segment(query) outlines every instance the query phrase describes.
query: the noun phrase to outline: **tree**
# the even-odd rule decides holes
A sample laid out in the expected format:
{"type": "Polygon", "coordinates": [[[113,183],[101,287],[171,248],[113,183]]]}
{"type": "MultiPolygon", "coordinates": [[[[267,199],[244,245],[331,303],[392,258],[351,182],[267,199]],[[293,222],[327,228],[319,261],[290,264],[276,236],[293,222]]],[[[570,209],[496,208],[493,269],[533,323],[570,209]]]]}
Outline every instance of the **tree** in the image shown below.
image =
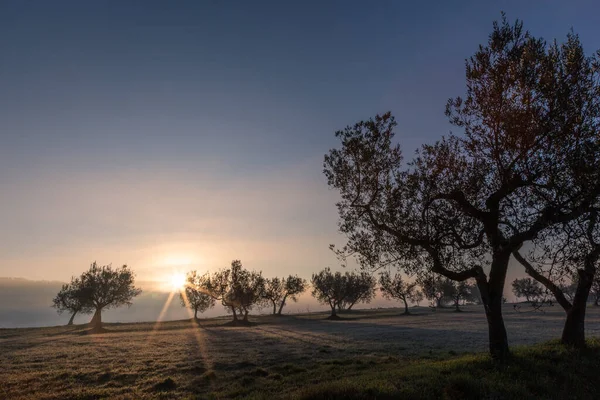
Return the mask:
{"type": "Polygon", "coordinates": [[[406,315],[410,314],[408,306],[408,301],[416,301],[419,297],[420,292],[416,291],[417,284],[404,281],[401,274],[397,273],[392,277],[389,271],[381,273],[379,282],[380,286],[380,290],[384,298],[389,300],[394,299],[403,301],[405,309],[404,314],[406,315]]]}
{"type": "Polygon", "coordinates": [[[597,71],[587,67],[598,60],[583,57],[578,39],[571,34],[564,46],[550,45],[524,30],[521,21],[510,25],[504,16],[501,23],[495,23],[487,44],[466,61],[466,97],[450,99],[445,112],[451,123],[461,131],[461,135],[451,134],[432,145],[424,145],[412,161],[404,165],[400,145],[393,143],[395,121],[390,112],[336,132],[342,148],[332,150],[325,156],[324,169],[329,185],[340,192],[341,199],[337,204],[341,230],[349,240],[340,253],[357,255],[362,266],[368,268],[397,263],[408,273],[431,271],[457,281],[475,278],[488,320],[490,353],[494,358],[504,360],[509,354],[508,339],[502,315],[502,300],[509,260],[513,252],[548,228],[576,219],[585,213],[600,193],[600,154],[597,135],[600,118],[597,71]]]}
{"type": "Polygon", "coordinates": [[[460,301],[467,302],[474,301],[475,297],[474,292],[474,285],[467,281],[453,281],[449,279],[445,281],[445,291],[446,297],[450,299],[455,308],[455,312],[460,312],[460,301]]]}
{"type": "Polygon", "coordinates": [[[419,306],[421,301],[423,301],[424,297],[423,291],[415,290],[413,294],[413,298],[411,299],[417,304],[415,305],[419,306]]]}
{"type": "Polygon", "coordinates": [[[223,269],[218,271],[211,275],[205,277],[202,281],[201,285],[206,292],[208,294],[216,300],[220,300],[224,307],[233,314],[233,324],[239,323],[238,313],[243,314],[243,323],[248,324],[248,315],[250,311],[264,300],[265,281],[260,272],[251,271],[244,269],[240,260],[233,260],[229,269],[223,269]]]}
{"type": "Polygon", "coordinates": [[[376,279],[371,274],[364,272],[357,273],[355,272],[346,272],[344,275],[344,288],[345,294],[342,300],[338,304],[338,310],[351,310],[356,303],[369,303],[375,296],[376,279]]]}
{"type": "Polygon", "coordinates": [[[318,273],[312,275],[311,283],[312,285],[312,295],[322,304],[328,304],[331,308],[331,314],[329,318],[333,319],[337,318],[336,310],[339,306],[339,303],[345,298],[345,287],[344,276],[338,271],[332,273],[329,267],[328,267],[318,273]]]}
{"type": "Polygon", "coordinates": [[[90,265],[89,270],[83,273],[80,278],[82,290],[86,293],[86,299],[85,303],[94,310],[94,315],[91,322],[94,331],[101,331],[101,314],[102,310],[106,309],[119,307],[124,305],[131,306],[133,298],[141,294],[141,289],[134,287],[134,273],[125,265],[119,268],[114,268],[110,265],[100,266],[95,262],[90,265]]]}
{"type": "Polygon", "coordinates": [[[433,274],[429,274],[425,276],[421,276],[417,278],[417,283],[421,286],[424,297],[433,303],[435,307],[439,308],[443,307],[443,300],[447,295],[448,291],[444,279],[433,274]]]}
{"type": "Polygon", "coordinates": [[[530,278],[524,278],[520,279],[515,279],[512,283],[512,290],[514,295],[518,298],[525,297],[526,301],[529,302],[534,301],[541,297],[543,293],[543,289],[538,283],[538,282],[530,278]]]}
{"type": "Polygon", "coordinates": [[[66,311],[72,314],[67,325],[72,325],[74,318],[78,313],[87,314],[91,313],[92,309],[88,301],[89,296],[82,286],[79,278],[72,277],[70,284],[63,284],[61,289],[53,300],[53,307],[57,308],[57,313],[61,314],[66,311]]]}
{"type": "Polygon", "coordinates": [[[197,274],[197,271],[191,271],[187,273],[186,280],[186,284],[184,290],[179,293],[181,305],[184,307],[188,307],[194,311],[194,320],[198,322],[198,312],[202,313],[211,308],[215,305],[215,299],[209,295],[203,287],[204,277],[197,274]]]}
{"type": "Polygon", "coordinates": [[[281,315],[283,307],[284,307],[288,298],[295,302],[297,301],[298,295],[307,290],[307,282],[305,279],[291,275],[286,278],[281,279],[276,277],[271,279],[266,279],[265,284],[264,297],[266,301],[270,302],[273,307],[273,315],[281,315]]]}

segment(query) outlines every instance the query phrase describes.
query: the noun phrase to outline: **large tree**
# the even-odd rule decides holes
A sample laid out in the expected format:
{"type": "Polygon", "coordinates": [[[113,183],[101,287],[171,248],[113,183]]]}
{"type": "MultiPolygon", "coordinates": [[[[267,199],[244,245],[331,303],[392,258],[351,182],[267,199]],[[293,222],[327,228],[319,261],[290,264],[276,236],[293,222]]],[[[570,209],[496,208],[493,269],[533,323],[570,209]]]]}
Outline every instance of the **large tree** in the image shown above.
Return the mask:
{"type": "Polygon", "coordinates": [[[409,282],[405,281],[400,273],[397,273],[392,276],[389,271],[385,271],[380,274],[379,285],[380,283],[380,290],[384,298],[390,300],[394,299],[397,300],[401,300],[404,304],[405,309],[404,314],[409,315],[408,301],[416,301],[419,297],[417,289],[417,282],[409,282]]]}
{"type": "Polygon", "coordinates": [[[429,270],[459,281],[475,277],[488,321],[490,354],[495,358],[504,359],[509,355],[508,340],[502,314],[502,299],[509,260],[513,252],[551,226],[578,218],[587,211],[600,192],[600,182],[596,177],[600,169],[598,89],[597,71],[587,67],[595,60],[583,57],[578,39],[571,34],[564,46],[550,45],[524,30],[521,21],[511,25],[504,17],[501,23],[495,23],[487,44],[466,62],[466,96],[448,101],[446,114],[461,133],[449,136],[432,145],[425,145],[410,163],[404,165],[400,145],[393,143],[395,119],[388,113],[336,132],[342,148],[331,150],[325,158],[325,172],[329,185],[340,191],[341,199],[337,205],[341,221],[339,229],[349,237],[346,247],[340,251],[357,254],[364,267],[398,262],[408,273],[429,270]]]}
{"type": "Polygon", "coordinates": [[[83,314],[90,314],[93,310],[89,301],[89,296],[87,290],[82,285],[81,279],[73,276],[69,284],[63,284],[61,289],[53,300],[53,307],[57,308],[57,313],[61,314],[66,311],[72,314],[67,325],[72,325],[75,317],[78,313],[83,314]]]}
{"type": "Polygon", "coordinates": [[[229,269],[223,269],[203,278],[201,285],[206,292],[208,294],[216,300],[220,300],[224,307],[233,314],[233,323],[239,323],[238,314],[243,314],[243,323],[248,323],[248,316],[250,311],[264,300],[265,280],[260,272],[251,271],[244,269],[240,260],[233,260],[229,269]]]}
{"type": "Polygon", "coordinates": [[[207,293],[203,286],[204,276],[199,275],[196,271],[189,271],[186,276],[186,282],[184,290],[180,291],[180,302],[183,307],[187,307],[194,311],[194,320],[198,322],[198,312],[202,313],[211,308],[215,305],[215,299],[207,293]]]}
{"type": "Polygon", "coordinates": [[[87,271],[80,276],[82,290],[84,290],[87,296],[86,304],[93,308],[94,314],[91,323],[94,331],[100,331],[102,322],[101,316],[102,310],[119,307],[125,305],[130,307],[133,298],[141,294],[141,289],[134,287],[134,273],[125,265],[119,268],[114,268],[110,265],[101,266],[94,262],[87,271]]]}
{"type": "Polygon", "coordinates": [[[540,298],[543,294],[543,290],[538,282],[530,278],[516,278],[512,283],[512,290],[514,295],[518,298],[525,298],[527,302],[535,301],[540,298]]]}
{"type": "Polygon", "coordinates": [[[304,279],[297,276],[290,275],[286,278],[281,278],[276,277],[271,279],[265,279],[265,285],[264,296],[265,300],[271,304],[273,308],[273,315],[281,315],[287,300],[289,299],[295,302],[297,301],[299,295],[306,291],[307,287],[307,281],[304,279]]]}

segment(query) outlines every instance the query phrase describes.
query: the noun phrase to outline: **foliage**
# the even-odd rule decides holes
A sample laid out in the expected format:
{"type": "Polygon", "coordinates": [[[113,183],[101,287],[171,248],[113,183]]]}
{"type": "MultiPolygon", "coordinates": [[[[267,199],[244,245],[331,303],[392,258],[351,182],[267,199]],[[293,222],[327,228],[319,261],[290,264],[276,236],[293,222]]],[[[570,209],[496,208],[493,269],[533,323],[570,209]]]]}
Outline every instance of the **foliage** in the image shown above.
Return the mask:
{"type": "Polygon", "coordinates": [[[356,303],[369,303],[375,296],[376,279],[370,274],[363,271],[364,272],[346,272],[344,275],[344,279],[345,295],[342,300],[338,303],[338,309],[343,310],[351,310],[356,303]]]}
{"type": "Polygon", "coordinates": [[[184,290],[179,292],[180,302],[183,307],[188,307],[194,311],[194,319],[197,319],[198,312],[202,313],[213,307],[215,304],[215,299],[207,293],[203,286],[205,278],[204,276],[200,276],[196,271],[189,271],[186,276],[186,282],[184,290]]]}
{"type": "Polygon", "coordinates": [[[72,315],[69,321],[69,325],[73,323],[74,316],[78,313],[88,314],[92,312],[93,308],[89,302],[89,295],[85,287],[83,287],[81,279],[73,276],[69,284],[63,284],[61,289],[53,300],[53,307],[56,308],[58,313],[61,314],[66,311],[72,314],[72,315]]]}
{"type": "Polygon", "coordinates": [[[543,294],[543,290],[537,281],[530,278],[523,278],[521,279],[515,279],[512,283],[512,290],[514,294],[517,298],[525,298],[527,302],[538,300],[543,294]]]}
{"type": "Polygon", "coordinates": [[[290,275],[286,278],[281,279],[277,277],[270,279],[265,279],[265,289],[263,295],[264,299],[268,302],[270,302],[273,307],[273,314],[281,315],[283,307],[285,306],[287,300],[290,299],[295,302],[297,301],[299,295],[307,290],[308,286],[306,280],[297,276],[290,275]]]}

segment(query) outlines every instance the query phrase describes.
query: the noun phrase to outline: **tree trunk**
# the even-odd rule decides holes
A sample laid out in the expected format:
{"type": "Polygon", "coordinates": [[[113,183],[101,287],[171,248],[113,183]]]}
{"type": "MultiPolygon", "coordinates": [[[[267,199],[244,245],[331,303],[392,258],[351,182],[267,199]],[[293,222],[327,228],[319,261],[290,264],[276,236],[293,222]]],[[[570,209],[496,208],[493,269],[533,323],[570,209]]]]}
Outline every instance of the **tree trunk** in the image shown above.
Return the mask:
{"type": "Polygon", "coordinates": [[[194,311],[194,321],[196,321],[197,323],[198,319],[197,315],[198,309],[198,308],[195,308],[194,311]]]}
{"type": "Polygon", "coordinates": [[[276,313],[276,302],[274,301],[272,301],[273,307],[273,315],[277,314],[276,313]]]}
{"type": "Polygon", "coordinates": [[[477,278],[477,283],[482,297],[482,301],[484,305],[488,327],[489,344],[490,354],[495,360],[504,361],[510,356],[507,334],[502,315],[502,306],[503,292],[508,264],[511,254],[510,250],[494,253],[490,272],[489,281],[486,282],[485,277],[481,276],[477,278]]]}
{"type": "Polygon", "coordinates": [[[102,325],[101,314],[101,308],[97,308],[91,321],[92,329],[95,330],[100,330],[102,325]]]}
{"type": "Polygon", "coordinates": [[[69,320],[67,325],[73,325],[73,321],[75,316],[78,312],[79,311],[74,311],[69,320]]]}
{"type": "Polygon", "coordinates": [[[579,278],[571,309],[567,311],[567,316],[562,334],[561,343],[579,348],[585,347],[585,317],[587,302],[596,271],[596,264],[599,256],[600,248],[590,254],[586,258],[585,270],[578,270],[579,278]]]}
{"type": "Polygon", "coordinates": [[[334,306],[331,307],[332,312],[331,313],[331,317],[336,317],[337,315],[336,311],[336,307],[334,306]]]}
{"type": "Polygon", "coordinates": [[[456,312],[460,312],[461,311],[459,307],[459,301],[458,297],[455,301],[455,310],[456,312]]]}
{"type": "Polygon", "coordinates": [[[280,306],[278,311],[278,315],[281,315],[282,314],[282,310],[286,303],[287,295],[283,297],[283,299],[280,306]]]}
{"type": "Polygon", "coordinates": [[[244,310],[244,316],[243,320],[244,322],[248,322],[248,316],[249,312],[248,310],[244,310]]]}
{"type": "Polygon", "coordinates": [[[403,299],[405,309],[404,314],[406,315],[410,314],[407,301],[405,300],[407,299],[403,299]]]}
{"type": "Polygon", "coordinates": [[[231,308],[233,316],[233,321],[237,321],[238,320],[237,315],[235,308],[235,307],[232,306],[231,308]]]}

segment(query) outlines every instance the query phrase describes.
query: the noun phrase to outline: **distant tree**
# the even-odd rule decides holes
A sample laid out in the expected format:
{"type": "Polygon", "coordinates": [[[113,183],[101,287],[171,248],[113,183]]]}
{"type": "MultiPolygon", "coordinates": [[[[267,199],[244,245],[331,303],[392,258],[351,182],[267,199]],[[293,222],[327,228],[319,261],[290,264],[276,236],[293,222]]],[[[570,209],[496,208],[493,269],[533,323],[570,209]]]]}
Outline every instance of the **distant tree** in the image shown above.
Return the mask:
{"type": "Polygon", "coordinates": [[[421,293],[416,290],[417,285],[416,282],[411,283],[405,281],[400,273],[396,273],[393,277],[388,270],[380,274],[379,285],[380,283],[380,290],[384,298],[389,300],[393,299],[397,300],[401,300],[404,304],[405,309],[404,314],[410,314],[408,306],[408,301],[416,301],[421,293]]]}
{"type": "Polygon", "coordinates": [[[419,286],[416,286],[414,291],[413,294],[413,301],[417,304],[415,305],[420,306],[420,302],[423,301],[424,297],[424,295],[422,291],[415,289],[419,286]]]}
{"type": "Polygon", "coordinates": [[[525,297],[527,302],[535,301],[537,299],[542,296],[543,292],[542,288],[537,281],[530,278],[523,278],[521,279],[515,279],[512,283],[512,290],[514,294],[517,298],[525,297]]]}
{"type": "Polygon", "coordinates": [[[336,318],[337,316],[336,310],[339,308],[339,304],[343,301],[346,295],[346,287],[344,275],[337,271],[334,274],[328,267],[318,273],[312,275],[311,284],[312,282],[312,294],[320,303],[329,305],[331,309],[331,314],[329,318],[336,318]]]}
{"type": "Polygon", "coordinates": [[[251,271],[244,269],[240,260],[233,260],[229,269],[222,269],[203,279],[202,286],[207,293],[216,300],[220,300],[224,307],[233,314],[233,322],[238,323],[238,313],[243,314],[243,322],[248,324],[248,315],[250,311],[264,300],[265,280],[260,272],[251,271]]]}
{"type": "Polygon", "coordinates": [[[184,290],[179,293],[181,305],[184,307],[188,307],[194,311],[194,320],[198,322],[198,312],[202,313],[211,308],[215,305],[215,299],[207,293],[203,286],[205,276],[198,275],[196,271],[189,271],[186,276],[186,282],[184,290]]]}
{"type": "Polygon", "coordinates": [[[100,331],[102,322],[101,317],[101,310],[119,307],[125,305],[130,306],[132,303],[132,299],[141,293],[141,289],[134,287],[134,273],[125,265],[119,268],[114,268],[110,265],[100,266],[95,262],[91,264],[88,271],[84,272],[80,277],[82,290],[86,293],[87,298],[86,303],[95,311],[91,323],[94,330],[100,331]]]}
{"type": "Polygon", "coordinates": [[[286,278],[281,279],[276,277],[271,279],[265,279],[265,284],[264,297],[267,302],[271,303],[273,310],[273,315],[281,315],[283,307],[285,306],[287,300],[290,299],[296,303],[298,296],[307,289],[307,282],[305,279],[291,275],[286,278]]]}
{"type": "Polygon", "coordinates": [[[448,289],[444,279],[440,276],[436,276],[435,274],[427,274],[429,275],[424,275],[417,278],[417,282],[420,286],[422,290],[423,295],[427,300],[431,301],[434,306],[439,308],[443,307],[443,302],[444,298],[448,296],[448,289]]]}
{"type": "Polygon", "coordinates": [[[66,311],[72,314],[67,325],[72,325],[74,318],[78,313],[85,314],[90,314],[93,310],[89,301],[89,297],[79,278],[72,277],[70,284],[63,284],[61,289],[53,300],[53,307],[57,308],[57,313],[61,314],[66,311]]]}
{"type": "Polygon", "coordinates": [[[353,271],[344,273],[344,290],[345,294],[342,300],[338,304],[338,310],[351,310],[354,305],[358,303],[370,303],[375,296],[376,279],[370,274],[366,272],[362,272],[358,273],[353,271]]]}
{"type": "Polygon", "coordinates": [[[467,281],[460,281],[444,280],[445,288],[445,293],[446,297],[450,299],[455,308],[457,312],[461,311],[459,306],[461,301],[466,302],[470,302],[474,300],[474,291],[475,285],[467,281]]]}

